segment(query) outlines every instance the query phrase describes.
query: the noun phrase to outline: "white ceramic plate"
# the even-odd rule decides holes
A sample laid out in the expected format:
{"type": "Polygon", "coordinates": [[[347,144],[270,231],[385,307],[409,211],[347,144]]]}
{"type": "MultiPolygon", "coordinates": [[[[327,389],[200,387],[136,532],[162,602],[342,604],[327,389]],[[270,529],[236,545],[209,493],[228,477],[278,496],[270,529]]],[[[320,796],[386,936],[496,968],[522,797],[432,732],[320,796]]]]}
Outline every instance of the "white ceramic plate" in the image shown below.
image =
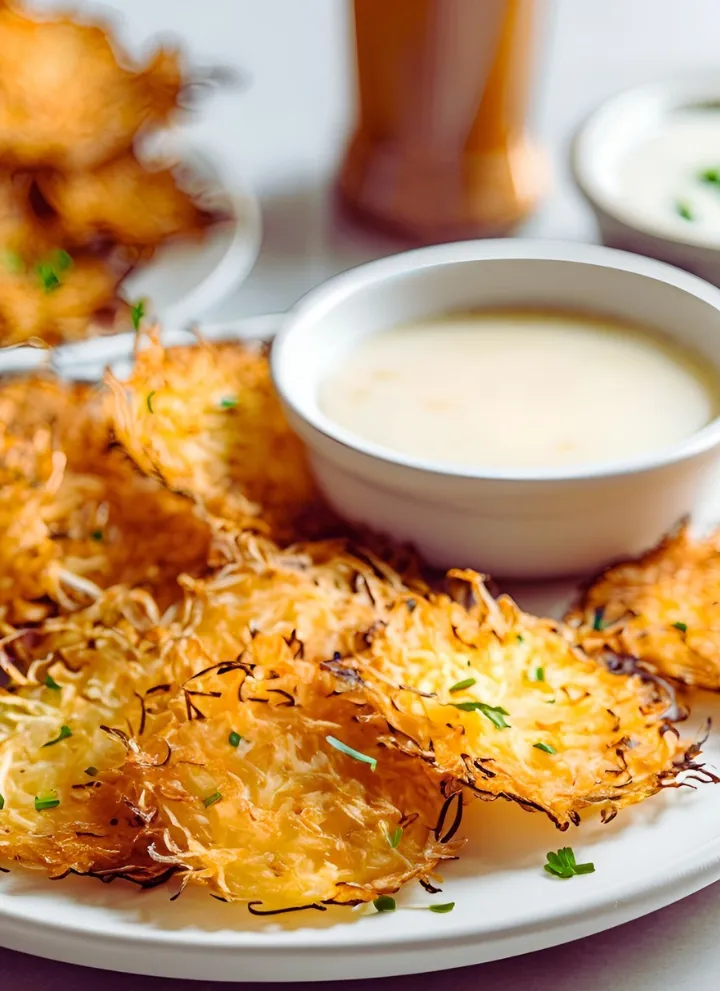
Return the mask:
{"type": "MultiPolygon", "coordinates": [[[[603,826],[596,816],[587,816],[581,827],[560,834],[543,815],[526,813],[506,802],[473,803],[467,808],[463,831],[472,838],[460,859],[446,869],[442,894],[431,896],[412,884],[399,898],[397,912],[377,915],[372,908],[307,911],[281,920],[252,918],[243,907],[220,903],[191,889],[173,903],[166,888],[145,892],[118,881],[107,887],[89,879],[72,878],[52,883],[19,869],[0,876],[0,945],[59,960],[125,972],[208,980],[261,981],[299,981],[381,977],[453,968],[536,950],[604,930],[671,903],[720,878],[720,787],[707,784],[696,789],[669,790],[603,826]],[[597,872],[565,881],[550,878],[542,869],[547,851],[570,843],[581,861],[592,860],[597,872]],[[442,916],[423,909],[423,905],[455,901],[455,910],[442,916]]],[[[511,589],[527,609],[560,614],[575,590],[558,584],[511,589]]],[[[720,715],[720,702],[707,695],[686,726],[689,735],[699,731],[708,715],[720,715]]],[[[208,336],[244,336],[273,326],[273,319],[212,329],[208,336]]],[[[720,736],[711,735],[705,753],[709,766],[720,766],[720,736]]],[[[720,483],[703,516],[708,520],[720,518],[720,483]]]]}

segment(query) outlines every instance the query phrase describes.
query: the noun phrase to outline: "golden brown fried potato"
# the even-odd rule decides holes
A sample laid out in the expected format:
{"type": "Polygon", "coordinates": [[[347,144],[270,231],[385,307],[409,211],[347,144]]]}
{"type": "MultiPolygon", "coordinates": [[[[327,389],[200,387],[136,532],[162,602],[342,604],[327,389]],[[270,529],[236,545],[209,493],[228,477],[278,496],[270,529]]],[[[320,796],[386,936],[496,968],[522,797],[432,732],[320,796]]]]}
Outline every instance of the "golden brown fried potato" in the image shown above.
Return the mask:
{"type": "Polygon", "coordinates": [[[157,622],[157,610],[145,593],[121,590],[71,618],[51,620],[45,627],[29,632],[20,631],[4,640],[5,668],[11,676],[11,690],[0,688],[0,792],[5,800],[0,824],[0,855],[58,876],[69,870],[126,872],[140,882],[168,871],[154,863],[138,840],[138,828],[121,786],[113,787],[126,756],[123,743],[100,727],[110,724],[125,725],[126,718],[137,724],[140,709],[134,689],[149,684],[165,665],[154,643],[143,634],[157,622]],[[8,669],[8,656],[16,663],[8,669]]]}
{"type": "Polygon", "coordinates": [[[24,607],[29,600],[39,599],[53,591],[57,584],[56,555],[46,517],[52,512],[53,500],[62,479],[65,463],[64,455],[53,450],[49,431],[39,431],[30,439],[9,433],[0,420],[0,623],[15,604],[24,607]]]}
{"type": "Polygon", "coordinates": [[[29,654],[37,659],[16,675],[13,692],[0,691],[0,790],[5,799],[0,828],[0,853],[57,875],[69,870],[127,877],[143,882],[175,873],[228,899],[260,903],[263,911],[327,902],[353,903],[396,891],[407,879],[427,877],[443,859],[456,855],[460,842],[448,833],[463,805],[437,772],[396,752],[383,750],[361,718],[362,708],[348,699],[333,697],[331,679],[279,636],[258,635],[239,659],[225,663],[209,654],[210,644],[194,629],[192,608],[181,626],[158,628],[158,612],[148,595],[116,590],[82,613],[56,620],[8,645],[20,661],[29,654]],[[449,800],[454,810],[451,824],[441,814],[449,800]]]}
{"type": "Polygon", "coordinates": [[[182,81],[178,52],[159,50],[144,67],[136,67],[111,39],[103,28],[76,22],[66,16],[28,17],[13,5],[0,7],[0,160],[13,166],[32,169],[50,167],[65,170],[92,169],[130,148],[139,128],[163,124],[175,108],[182,81]]]}
{"type": "Polygon", "coordinates": [[[52,226],[43,222],[34,212],[30,203],[32,177],[27,174],[0,173],[0,270],[16,271],[28,265],[32,265],[35,259],[49,256],[57,242],[56,233],[52,226]]]}
{"type": "Polygon", "coordinates": [[[39,265],[16,272],[0,265],[0,345],[5,346],[25,343],[31,339],[41,338],[48,344],[82,339],[88,336],[90,323],[98,311],[114,306],[119,276],[103,259],[87,257],[76,257],[66,270],[57,270],[57,284],[42,275],[39,265]]]}
{"type": "Polygon", "coordinates": [[[267,356],[255,347],[239,343],[213,344],[165,349],[152,340],[149,349],[140,352],[130,381],[121,383],[107,376],[114,395],[114,426],[119,440],[141,470],[162,480],[170,489],[191,495],[214,515],[263,530],[282,543],[324,533],[333,524],[329,513],[322,503],[309,470],[303,446],[288,425],[271,381],[267,356]]]}
{"type": "Polygon", "coordinates": [[[607,820],[620,808],[641,801],[674,782],[680,769],[695,757],[696,748],[686,749],[668,729],[673,699],[662,687],[637,675],[614,673],[575,649],[555,623],[525,615],[508,598],[493,602],[474,573],[456,572],[453,577],[470,583],[477,604],[469,611],[443,596],[398,603],[384,625],[377,626],[368,650],[345,665],[363,681],[362,694],[390,725],[383,742],[424,759],[486,798],[506,797],[528,808],[542,810],[562,829],[579,820],[578,812],[589,805],[600,805],[607,820]]]}
{"type": "Polygon", "coordinates": [[[651,664],[659,673],[700,688],[720,690],[720,531],[698,540],[692,537],[686,525],[641,559],[620,564],[609,569],[588,588],[579,604],[568,613],[566,620],[574,628],[585,650],[592,653],[608,650],[633,656],[651,664]]]}
{"type": "Polygon", "coordinates": [[[131,152],[90,172],[49,173],[38,176],[38,184],[46,200],[58,214],[59,222],[68,244],[85,244],[97,237],[108,237],[120,243],[131,245],[154,246],[170,238],[199,235],[213,219],[212,215],[202,210],[178,184],[172,169],[141,164],[131,152]]]}
{"type": "Polygon", "coordinates": [[[28,472],[4,493],[0,528],[24,541],[5,544],[17,570],[35,574],[35,592],[8,580],[7,616],[16,621],[41,617],[27,600],[47,596],[67,610],[91,596],[115,583],[150,588],[163,609],[182,596],[176,580],[181,573],[203,574],[210,551],[211,528],[198,516],[191,501],[167,491],[157,481],[142,477],[119,449],[109,449],[110,434],[101,396],[93,388],[60,382],[46,375],[17,378],[0,387],[0,420],[10,423],[18,436],[36,447],[41,439],[63,464],[54,471],[50,495],[45,496],[28,472]],[[32,555],[27,543],[33,535],[32,555]]]}

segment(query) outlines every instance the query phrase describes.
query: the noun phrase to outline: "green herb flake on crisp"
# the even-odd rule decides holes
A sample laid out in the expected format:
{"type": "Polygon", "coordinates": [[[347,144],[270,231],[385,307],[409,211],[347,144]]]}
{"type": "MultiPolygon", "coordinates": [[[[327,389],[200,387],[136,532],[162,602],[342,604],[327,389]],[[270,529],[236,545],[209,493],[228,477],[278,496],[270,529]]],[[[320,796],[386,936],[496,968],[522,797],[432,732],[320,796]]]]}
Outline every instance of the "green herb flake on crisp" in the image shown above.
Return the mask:
{"type": "Polygon", "coordinates": [[[552,746],[548,744],[541,742],[536,742],[533,746],[534,748],[542,751],[548,754],[554,755],[557,754],[557,750],[552,746]]]}
{"type": "Polygon", "coordinates": [[[462,691],[475,685],[476,683],[476,678],[471,677],[456,683],[450,687],[449,692],[451,694],[462,691]]]}
{"type": "Polygon", "coordinates": [[[358,761],[369,765],[374,772],[377,766],[377,760],[354,749],[333,736],[327,735],[326,740],[333,748],[346,755],[358,761]]]}
{"type": "Polygon", "coordinates": [[[136,332],[139,331],[141,322],[145,315],[145,299],[141,299],[130,306],[130,315],[133,328],[136,332]]]}
{"type": "Polygon", "coordinates": [[[373,901],[373,905],[378,913],[391,912],[396,910],[396,903],[395,899],[387,895],[381,895],[373,901]]]}
{"type": "Polygon", "coordinates": [[[67,725],[62,725],[58,736],[43,744],[43,748],[52,746],[72,736],[72,733],[70,729],[67,725]]]}
{"type": "Polygon", "coordinates": [[[397,827],[387,834],[388,842],[389,846],[393,849],[398,847],[402,839],[403,833],[403,827],[397,827]]]}
{"type": "Polygon", "coordinates": [[[220,792],[216,790],[216,792],[205,798],[203,801],[205,808],[208,808],[216,803],[221,800],[222,796],[220,792]]]}
{"type": "Polygon", "coordinates": [[[480,702],[464,702],[460,703],[447,703],[458,710],[469,712],[477,711],[483,714],[491,721],[496,728],[500,729],[509,728],[509,724],[505,721],[504,717],[509,715],[509,712],[500,706],[492,706],[488,704],[480,702]]]}

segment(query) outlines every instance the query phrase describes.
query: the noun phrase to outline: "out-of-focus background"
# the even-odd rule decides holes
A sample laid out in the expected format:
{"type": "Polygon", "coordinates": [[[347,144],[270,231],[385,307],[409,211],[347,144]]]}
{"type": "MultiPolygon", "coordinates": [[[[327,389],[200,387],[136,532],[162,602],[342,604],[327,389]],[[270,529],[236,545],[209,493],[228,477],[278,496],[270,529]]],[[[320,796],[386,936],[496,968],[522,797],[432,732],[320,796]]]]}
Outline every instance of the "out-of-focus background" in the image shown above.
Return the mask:
{"type": "MultiPolygon", "coordinates": [[[[185,42],[197,64],[218,63],[238,68],[244,78],[241,85],[219,93],[206,102],[189,127],[201,144],[221,158],[261,198],[265,235],[260,260],[247,282],[211,314],[221,319],[286,309],[306,290],[334,272],[403,246],[338,220],[329,190],[355,113],[351,0],[120,0],[103,4],[75,0],[73,7],[109,12],[133,48],[157,33],[176,35],[185,42]]],[[[704,69],[720,69],[720,0],[535,0],[538,10],[537,67],[532,96],[531,127],[552,159],[553,187],[522,232],[532,236],[594,240],[591,214],[571,184],[567,161],[572,134],[586,115],[607,96],[631,84],[704,69]]],[[[69,3],[45,2],[37,7],[67,7],[69,3]]]]}

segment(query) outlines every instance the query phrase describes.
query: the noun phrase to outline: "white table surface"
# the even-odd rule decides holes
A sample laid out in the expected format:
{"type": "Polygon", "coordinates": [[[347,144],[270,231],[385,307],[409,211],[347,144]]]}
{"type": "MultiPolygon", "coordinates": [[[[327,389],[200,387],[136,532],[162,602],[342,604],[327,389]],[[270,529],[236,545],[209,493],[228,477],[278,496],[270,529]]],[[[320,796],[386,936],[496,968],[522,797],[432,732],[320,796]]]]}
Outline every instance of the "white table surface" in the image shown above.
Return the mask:
{"type": "MultiPolygon", "coordinates": [[[[213,97],[191,130],[250,183],[262,199],[266,230],[260,261],[247,283],[210,315],[216,319],[283,310],[322,278],[373,256],[398,250],[393,243],[337,225],[331,205],[330,183],[352,112],[352,83],[348,66],[348,21],[345,0],[120,0],[103,6],[116,16],[122,10],[123,31],[131,43],[144,43],[153,32],[175,33],[188,41],[196,63],[233,65],[244,71],[245,85],[213,97]]],[[[590,215],[571,186],[565,161],[570,138],[577,124],[605,95],[642,80],[697,70],[720,69],[720,0],[549,0],[533,111],[536,130],[551,152],[555,165],[555,188],[526,230],[527,235],[587,240],[595,237],[590,215]]],[[[464,991],[482,986],[507,991],[660,991],[718,987],[720,971],[720,887],[716,885],[667,909],[607,933],[528,956],[453,972],[373,982],[377,989],[425,991],[449,987],[464,991]]],[[[15,991],[127,991],[167,991],[185,986],[185,982],[114,975],[43,961],[0,949],[0,988],[15,991]]],[[[230,987],[200,983],[188,987],[230,987]]],[[[76,1],[78,7],[100,6],[76,1]]]]}

